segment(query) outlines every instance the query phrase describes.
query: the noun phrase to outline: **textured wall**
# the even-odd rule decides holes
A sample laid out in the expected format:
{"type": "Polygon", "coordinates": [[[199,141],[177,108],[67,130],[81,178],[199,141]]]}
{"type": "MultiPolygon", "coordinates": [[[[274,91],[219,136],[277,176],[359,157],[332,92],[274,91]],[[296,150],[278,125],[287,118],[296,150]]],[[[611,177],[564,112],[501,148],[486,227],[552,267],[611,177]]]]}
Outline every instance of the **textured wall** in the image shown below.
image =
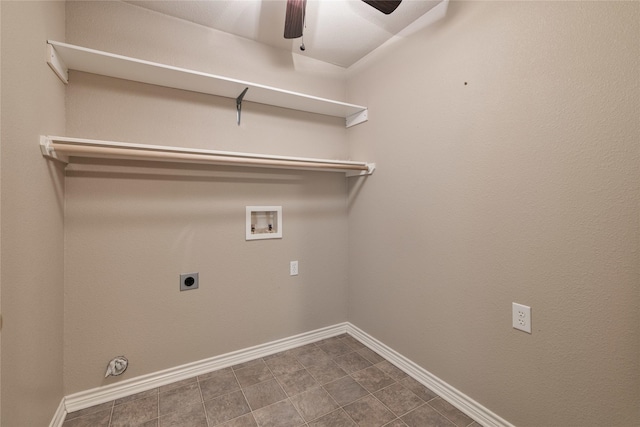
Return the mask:
{"type": "Polygon", "coordinates": [[[62,398],[63,330],[63,182],[61,169],[41,156],[38,144],[40,134],[64,133],[64,86],[45,63],[45,42],[47,38],[64,38],[64,2],[2,2],[1,31],[2,80],[1,85],[1,247],[2,340],[1,346],[2,380],[1,386],[2,416],[0,423],[4,426],[47,426],[62,398]]]}
{"type": "MultiPolygon", "coordinates": [[[[346,180],[343,174],[235,169],[189,167],[180,171],[139,166],[114,173],[114,164],[99,164],[69,172],[66,179],[65,244],[65,390],[68,394],[346,321],[347,250],[346,180]],[[246,205],[282,205],[284,239],[245,242],[245,209],[246,205]],[[130,367],[122,377],[103,379],[107,360],[122,353],[129,358],[130,367]],[[199,271],[200,290],[179,293],[178,274],[199,271]],[[300,276],[289,277],[290,260],[300,261],[300,276]]],[[[242,127],[235,124],[235,100],[123,81],[82,73],[72,73],[67,93],[67,131],[72,136],[191,147],[332,158],[346,158],[346,133],[343,120],[248,103],[243,106],[242,127]]],[[[276,86],[342,99],[346,85],[339,68],[310,62],[300,71],[290,55],[119,2],[72,2],[67,5],[67,42],[276,86]]]]}
{"type": "Polygon", "coordinates": [[[640,337],[639,188],[640,92],[638,75],[640,4],[636,2],[451,2],[446,19],[394,47],[387,55],[373,59],[349,81],[350,101],[370,106],[370,121],[349,134],[352,156],[378,162],[374,178],[358,189],[349,211],[349,320],[517,426],[631,426],[640,423],[640,337]],[[531,335],[511,329],[511,302],[532,306],[533,331],[531,335]]]}

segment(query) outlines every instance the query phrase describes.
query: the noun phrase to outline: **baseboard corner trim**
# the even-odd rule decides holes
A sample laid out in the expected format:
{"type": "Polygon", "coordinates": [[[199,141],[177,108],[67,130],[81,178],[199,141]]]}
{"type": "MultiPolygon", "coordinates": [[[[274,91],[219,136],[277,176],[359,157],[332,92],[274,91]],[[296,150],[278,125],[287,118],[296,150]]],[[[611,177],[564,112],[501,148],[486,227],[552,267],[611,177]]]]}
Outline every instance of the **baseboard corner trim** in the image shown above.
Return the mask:
{"type": "Polygon", "coordinates": [[[129,379],[116,383],[79,392],[66,396],[63,400],[65,404],[66,414],[162,386],[255,359],[318,341],[345,333],[349,324],[345,322],[312,331],[281,339],[217,356],[129,379]]]}
{"type": "Polygon", "coordinates": [[[485,427],[516,427],[476,401],[455,388],[404,356],[370,335],[351,323],[347,324],[346,332],[366,345],[386,359],[391,363],[434,392],[473,419],[485,427]]]}
{"type": "Polygon", "coordinates": [[[65,399],[64,396],[61,400],[59,405],[48,427],[62,427],[66,417],[67,413],[66,408],[65,399]]]}

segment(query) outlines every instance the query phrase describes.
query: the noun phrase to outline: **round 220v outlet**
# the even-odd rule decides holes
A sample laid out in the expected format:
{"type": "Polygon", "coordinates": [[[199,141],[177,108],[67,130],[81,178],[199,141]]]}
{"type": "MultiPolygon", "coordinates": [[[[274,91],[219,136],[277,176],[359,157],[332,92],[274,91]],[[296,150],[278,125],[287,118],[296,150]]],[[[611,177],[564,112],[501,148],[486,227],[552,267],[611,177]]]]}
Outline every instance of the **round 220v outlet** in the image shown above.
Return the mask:
{"type": "Polygon", "coordinates": [[[199,287],[198,274],[197,272],[195,273],[180,274],[180,291],[183,291],[196,289],[199,287]]]}

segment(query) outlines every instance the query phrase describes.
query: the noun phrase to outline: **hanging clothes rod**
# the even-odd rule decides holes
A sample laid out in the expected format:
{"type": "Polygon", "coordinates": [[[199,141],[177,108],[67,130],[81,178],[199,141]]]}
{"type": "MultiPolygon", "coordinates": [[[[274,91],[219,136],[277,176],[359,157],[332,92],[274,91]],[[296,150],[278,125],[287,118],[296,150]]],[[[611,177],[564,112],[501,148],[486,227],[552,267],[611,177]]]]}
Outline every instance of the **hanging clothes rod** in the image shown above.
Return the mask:
{"type": "Polygon", "coordinates": [[[40,145],[43,156],[66,163],[70,163],[72,157],[120,159],[221,165],[306,170],[313,170],[335,172],[344,172],[348,176],[371,175],[375,168],[375,164],[363,162],[320,159],[222,151],[163,146],[72,138],[52,136],[41,136],[40,145]]]}

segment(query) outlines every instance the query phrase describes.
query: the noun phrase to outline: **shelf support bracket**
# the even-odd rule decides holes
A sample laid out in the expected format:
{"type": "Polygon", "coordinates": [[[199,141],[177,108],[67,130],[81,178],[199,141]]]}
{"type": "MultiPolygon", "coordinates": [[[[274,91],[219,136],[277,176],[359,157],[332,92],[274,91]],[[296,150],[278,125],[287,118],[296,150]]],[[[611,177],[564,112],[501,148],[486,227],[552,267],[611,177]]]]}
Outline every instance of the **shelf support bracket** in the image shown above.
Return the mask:
{"type": "Polygon", "coordinates": [[[373,174],[376,168],[376,164],[374,163],[367,163],[367,170],[359,171],[348,171],[346,172],[346,176],[347,178],[351,177],[355,177],[371,175],[373,174]]]}
{"type": "Polygon", "coordinates": [[[53,147],[51,138],[41,135],[40,138],[40,148],[42,153],[44,157],[64,163],[69,163],[69,160],[67,156],[57,153],[53,147]]]}
{"type": "Polygon", "coordinates": [[[62,59],[57,53],[55,49],[51,44],[47,44],[47,53],[46,62],[54,72],[60,79],[64,84],[68,84],[68,68],[62,59]]]}
{"type": "Polygon", "coordinates": [[[363,110],[353,114],[346,117],[346,127],[348,128],[364,122],[368,121],[368,109],[363,109],[363,110]]]}
{"type": "Polygon", "coordinates": [[[249,88],[247,86],[242,92],[236,99],[237,117],[237,124],[239,127],[241,122],[241,118],[242,102],[244,97],[249,88]]]}

